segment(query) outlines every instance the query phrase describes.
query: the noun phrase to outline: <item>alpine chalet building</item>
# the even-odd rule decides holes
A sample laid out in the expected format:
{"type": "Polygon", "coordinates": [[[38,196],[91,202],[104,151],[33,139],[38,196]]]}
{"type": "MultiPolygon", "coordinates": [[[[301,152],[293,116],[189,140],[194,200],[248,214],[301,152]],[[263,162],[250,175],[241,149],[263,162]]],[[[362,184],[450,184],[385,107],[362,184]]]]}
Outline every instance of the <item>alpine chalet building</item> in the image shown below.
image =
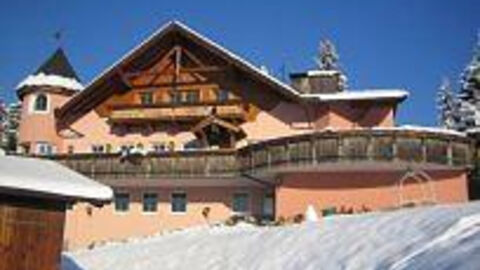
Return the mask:
{"type": "Polygon", "coordinates": [[[304,213],[310,204],[318,211],[335,208],[337,212],[358,212],[383,209],[413,204],[462,202],[467,200],[467,169],[472,160],[471,141],[461,133],[438,129],[395,125],[396,111],[409,94],[404,90],[346,90],[344,75],[339,70],[321,69],[291,74],[291,85],[281,81],[181,23],[174,21],[165,25],[83,87],[62,50],[58,50],[35,72],[19,84],[16,94],[23,103],[18,143],[24,154],[50,158],[113,188],[115,195],[113,202],[100,208],[85,203],[76,205],[68,211],[65,232],[67,248],[83,247],[99,242],[153,234],[165,230],[222,221],[234,215],[247,215],[262,219],[290,218],[304,213]]]}

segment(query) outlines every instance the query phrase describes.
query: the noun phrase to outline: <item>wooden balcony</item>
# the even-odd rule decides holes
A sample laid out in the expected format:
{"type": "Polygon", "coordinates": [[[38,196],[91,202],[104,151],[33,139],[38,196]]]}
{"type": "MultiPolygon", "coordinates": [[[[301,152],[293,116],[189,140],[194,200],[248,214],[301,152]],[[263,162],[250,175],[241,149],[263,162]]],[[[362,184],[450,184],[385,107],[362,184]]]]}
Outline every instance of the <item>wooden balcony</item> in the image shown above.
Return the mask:
{"type": "Polygon", "coordinates": [[[202,119],[212,114],[213,110],[221,118],[239,119],[243,120],[246,116],[246,111],[242,104],[237,103],[215,104],[216,103],[196,104],[181,104],[177,105],[167,104],[157,104],[148,106],[140,105],[125,105],[112,107],[109,117],[110,120],[115,122],[130,121],[159,121],[182,120],[195,120],[202,119]]]}
{"type": "Polygon", "coordinates": [[[347,130],[349,131],[324,132],[281,138],[259,143],[240,149],[237,155],[243,173],[265,176],[278,173],[297,171],[357,170],[404,170],[408,168],[435,169],[465,169],[472,166],[474,155],[474,144],[469,138],[441,133],[437,133],[406,130],[347,130]]]}
{"type": "Polygon", "coordinates": [[[281,138],[250,145],[236,150],[213,150],[170,152],[158,154],[137,154],[124,158],[117,154],[90,154],[56,155],[51,158],[83,174],[96,179],[158,179],[199,178],[229,178],[244,175],[263,177],[270,177],[283,172],[299,171],[350,170],[404,170],[409,167],[428,169],[467,169],[473,164],[474,146],[470,138],[439,133],[396,130],[351,130],[353,131],[323,132],[281,138]]]}

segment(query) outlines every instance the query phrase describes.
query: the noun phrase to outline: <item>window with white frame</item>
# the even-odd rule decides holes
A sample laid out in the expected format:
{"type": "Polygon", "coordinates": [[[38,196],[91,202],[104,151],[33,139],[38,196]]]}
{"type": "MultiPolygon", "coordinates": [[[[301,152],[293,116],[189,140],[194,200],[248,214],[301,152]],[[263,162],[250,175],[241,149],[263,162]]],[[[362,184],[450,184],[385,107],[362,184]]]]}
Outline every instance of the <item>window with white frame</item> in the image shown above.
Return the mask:
{"type": "Polygon", "coordinates": [[[50,144],[46,142],[37,142],[36,145],[35,153],[38,155],[50,155],[54,153],[54,147],[50,144]]]}
{"type": "Polygon", "coordinates": [[[272,219],[274,215],[274,197],[273,193],[267,193],[265,194],[264,194],[262,206],[262,214],[264,218],[272,219]]]}
{"type": "Polygon", "coordinates": [[[48,110],[48,98],[46,94],[41,93],[33,97],[32,111],[35,112],[47,112],[48,110]]]}
{"type": "Polygon", "coordinates": [[[170,93],[170,102],[175,105],[181,104],[182,102],[182,93],[178,91],[177,91],[170,93]]]}
{"type": "Polygon", "coordinates": [[[144,193],[143,196],[143,212],[156,212],[157,210],[158,199],[158,195],[155,193],[144,193]]]}
{"type": "Polygon", "coordinates": [[[228,90],[223,89],[219,89],[217,93],[217,101],[220,102],[225,102],[229,100],[229,94],[228,90]]]}
{"type": "Polygon", "coordinates": [[[105,152],[105,148],[104,145],[98,144],[94,145],[92,145],[92,153],[103,153],[105,152]]]}
{"type": "Polygon", "coordinates": [[[162,142],[158,143],[152,143],[152,151],[155,153],[161,153],[167,151],[167,148],[166,143],[162,142]]]}
{"type": "Polygon", "coordinates": [[[194,104],[198,103],[200,99],[200,95],[198,90],[187,90],[189,91],[185,91],[185,103],[190,104],[194,104]]]}
{"type": "Polygon", "coordinates": [[[173,192],[171,196],[171,212],[174,213],[184,213],[186,212],[187,204],[187,196],[185,192],[173,192]]]}
{"type": "Polygon", "coordinates": [[[126,212],[130,209],[129,208],[130,197],[128,193],[115,193],[114,198],[114,203],[115,211],[118,212],[126,212]]]}
{"type": "Polygon", "coordinates": [[[144,93],[140,93],[140,100],[142,105],[150,105],[154,104],[154,97],[152,92],[142,92],[144,93]]]}
{"type": "Polygon", "coordinates": [[[249,211],[249,194],[245,192],[236,192],[238,193],[234,193],[233,198],[232,204],[232,208],[233,212],[238,213],[244,213],[249,211]]]}

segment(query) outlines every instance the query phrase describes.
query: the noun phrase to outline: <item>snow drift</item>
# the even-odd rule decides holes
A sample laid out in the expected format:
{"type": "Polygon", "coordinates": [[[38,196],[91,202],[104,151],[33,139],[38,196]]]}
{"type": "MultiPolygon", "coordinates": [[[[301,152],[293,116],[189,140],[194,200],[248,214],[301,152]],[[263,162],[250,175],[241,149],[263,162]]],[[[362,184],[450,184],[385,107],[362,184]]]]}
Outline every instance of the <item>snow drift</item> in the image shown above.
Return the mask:
{"type": "Polygon", "coordinates": [[[408,269],[480,269],[480,209],[480,202],[456,205],[425,207],[385,213],[375,213],[353,216],[336,216],[320,219],[318,223],[310,223],[280,227],[256,227],[249,225],[230,227],[200,227],[167,234],[146,239],[108,245],[94,249],[64,254],[63,270],[96,269],[109,269],[124,270],[141,269],[145,270],[162,269],[389,269],[393,270],[408,269]]]}

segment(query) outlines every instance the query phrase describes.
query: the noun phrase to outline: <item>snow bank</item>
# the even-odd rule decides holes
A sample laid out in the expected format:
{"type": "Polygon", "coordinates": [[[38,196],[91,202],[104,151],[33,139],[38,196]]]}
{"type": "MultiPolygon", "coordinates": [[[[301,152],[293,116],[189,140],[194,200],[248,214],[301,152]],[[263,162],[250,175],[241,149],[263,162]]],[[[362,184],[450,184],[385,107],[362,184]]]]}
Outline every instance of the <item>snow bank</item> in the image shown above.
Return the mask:
{"type": "Polygon", "coordinates": [[[437,206],[403,210],[385,213],[373,213],[355,216],[335,216],[324,219],[315,224],[296,225],[281,227],[260,227],[242,226],[238,227],[204,228],[169,234],[135,242],[102,247],[92,250],[64,254],[63,270],[90,269],[94,270],[109,269],[123,270],[130,269],[173,269],[390,269],[394,270],[405,269],[478,269],[480,252],[480,202],[447,206],[437,206]]]}
{"type": "Polygon", "coordinates": [[[17,89],[27,86],[47,86],[60,87],[73,90],[82,90],[84,86],[74,78],[69,78],[57,75],[50,75],[42,73],[38,73],[40,74],[30,75],[17,85],[17,89]]]}

